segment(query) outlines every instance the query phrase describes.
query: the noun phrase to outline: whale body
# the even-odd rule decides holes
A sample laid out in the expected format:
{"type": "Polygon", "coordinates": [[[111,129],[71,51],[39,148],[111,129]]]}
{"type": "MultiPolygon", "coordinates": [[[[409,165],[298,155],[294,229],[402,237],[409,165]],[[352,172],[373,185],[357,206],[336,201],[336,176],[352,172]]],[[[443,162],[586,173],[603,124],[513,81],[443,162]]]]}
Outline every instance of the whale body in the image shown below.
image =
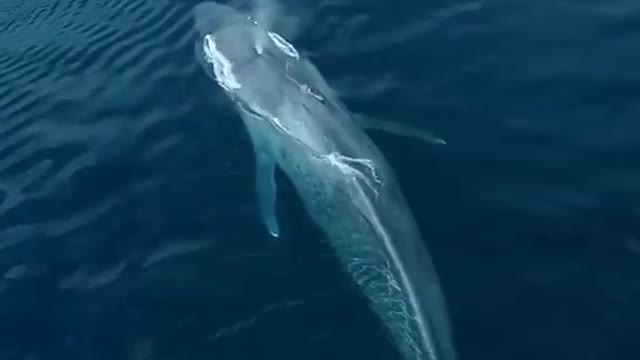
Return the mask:
{"type": "Polygon", "coordinates": [[[192,8],[198,37],[195,48],[196,56],[208,76],[215,80],[232,101],[250,136],[256,155],[255,184],[261,219],[271,236],[278,237],[280,233],[276,212],[277,185],[274,176],[276,167],[280,168],[292,182],[304,205],[306,211],[328,239],[345,269],[369,301],[372,309],[382,321],[405,360],[454,360],[456,356],[445,303],[436,271],[413,217],[390,166],[363,129],[368,128],[384,129],[402,135],[412,133],[399,127],[364,121],[350,113],[313,64],[288,41],[248,15],[229,6],[212,2],[203,2],[192,8]]]}

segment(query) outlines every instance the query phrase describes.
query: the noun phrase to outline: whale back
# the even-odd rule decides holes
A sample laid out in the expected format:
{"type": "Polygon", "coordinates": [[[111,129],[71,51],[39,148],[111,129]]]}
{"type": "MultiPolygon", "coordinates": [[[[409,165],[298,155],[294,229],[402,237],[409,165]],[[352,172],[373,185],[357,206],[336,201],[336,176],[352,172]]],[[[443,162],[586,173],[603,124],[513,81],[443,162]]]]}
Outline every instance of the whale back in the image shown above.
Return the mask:
{"type": "Polygon", "coordinates": [[[282,162],[284,170],[296,188],[308,214],[329,239],[346,271],[370,302],[372,309],[383,322],[392,341],[397,345],[405,360],[455,360],[457,356],[453,343],[453,335],[450,327],[447,308],[436,269],[393,172],[382,157],[362,158],[339,158],[335,156],[317,156],[306,151],[290,139],[286,141],[282,162]]]}

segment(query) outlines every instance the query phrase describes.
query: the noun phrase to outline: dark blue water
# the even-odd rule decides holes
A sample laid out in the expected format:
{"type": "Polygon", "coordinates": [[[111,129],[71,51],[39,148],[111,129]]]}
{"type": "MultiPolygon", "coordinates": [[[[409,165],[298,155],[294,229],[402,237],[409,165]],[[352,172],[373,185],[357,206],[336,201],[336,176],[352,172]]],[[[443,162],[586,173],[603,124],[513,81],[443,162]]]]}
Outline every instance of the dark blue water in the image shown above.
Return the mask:
{"type": "MultiPolygon", "coordinates": [[[[281,239],[270,239],[259,221],[253,189],[253,151],[242,123],[193,58],[192,1],[146,0],[3,0],[0,4],[0,350],[0,360],[399,359],[394,346],[340,268],[323,236],[311,223],[287,178],[278,174],[281,239]]],[[[640,6],[635,1],[428,1],[289,1],[284,19],[298,48],[306,51],[351,110],[424,127],[449,141],[440,147],[379,133],[371,134],[395,170],[433,256],[449,306],[460,359],[633,360],[640,358],[640,6]]]]}

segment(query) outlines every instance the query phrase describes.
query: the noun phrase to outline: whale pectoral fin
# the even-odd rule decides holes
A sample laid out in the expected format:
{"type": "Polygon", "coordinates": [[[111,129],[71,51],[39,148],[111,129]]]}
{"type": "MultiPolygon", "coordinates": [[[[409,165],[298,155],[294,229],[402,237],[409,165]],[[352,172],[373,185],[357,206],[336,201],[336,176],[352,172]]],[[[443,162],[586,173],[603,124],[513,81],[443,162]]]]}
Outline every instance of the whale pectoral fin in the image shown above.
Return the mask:
{"type": "Polygon", "coordinates": [[[417,139],[435,144],[442,145],[446,144],[446,141],[438,137],[426,130],[418,128],[414,126],[401,123],[389,120],[369,117],[364,115],[354,115],[355,120],[362,129],[367,130],[378,130],[383,131],[400,136],[412,137],[417,139]]]}
{"type": "Polygon", "coordinates": [[[271,236],[274,237],[279,237],[279,228],[276,213],[276,204],[277,186],[275,180],[275,164],[274,160],[267,156],[257,153],[256,156],[256,192],[261,218],[271,236]]]}

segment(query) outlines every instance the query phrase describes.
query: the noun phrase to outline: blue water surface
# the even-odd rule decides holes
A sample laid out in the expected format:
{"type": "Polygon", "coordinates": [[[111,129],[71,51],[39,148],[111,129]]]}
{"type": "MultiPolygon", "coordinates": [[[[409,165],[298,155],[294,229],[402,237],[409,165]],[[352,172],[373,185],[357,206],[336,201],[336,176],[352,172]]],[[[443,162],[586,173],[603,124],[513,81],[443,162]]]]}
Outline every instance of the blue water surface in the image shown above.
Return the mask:
{"type": "MultiPolygon", "coordinates": [[[[0,5],[0,360],[399,359],[399,355],[365,302],[342,271],[324,237],[311,222],[287,178],[278,172],[281,238],[271,239],[259,220],[253,188],[253,150],[239,118],[194,59],[191,0],[1,0],[0,5]]],[[[284,0],[278,26],[310,57],[352,111],[418,126],[447,139],[445,147],[380,133],[370,134],[395,170],[433,256],[448,303],[460,360],[636,360],[640,358],[640,4],[636,1],[399,0],[284,0]]]]}

